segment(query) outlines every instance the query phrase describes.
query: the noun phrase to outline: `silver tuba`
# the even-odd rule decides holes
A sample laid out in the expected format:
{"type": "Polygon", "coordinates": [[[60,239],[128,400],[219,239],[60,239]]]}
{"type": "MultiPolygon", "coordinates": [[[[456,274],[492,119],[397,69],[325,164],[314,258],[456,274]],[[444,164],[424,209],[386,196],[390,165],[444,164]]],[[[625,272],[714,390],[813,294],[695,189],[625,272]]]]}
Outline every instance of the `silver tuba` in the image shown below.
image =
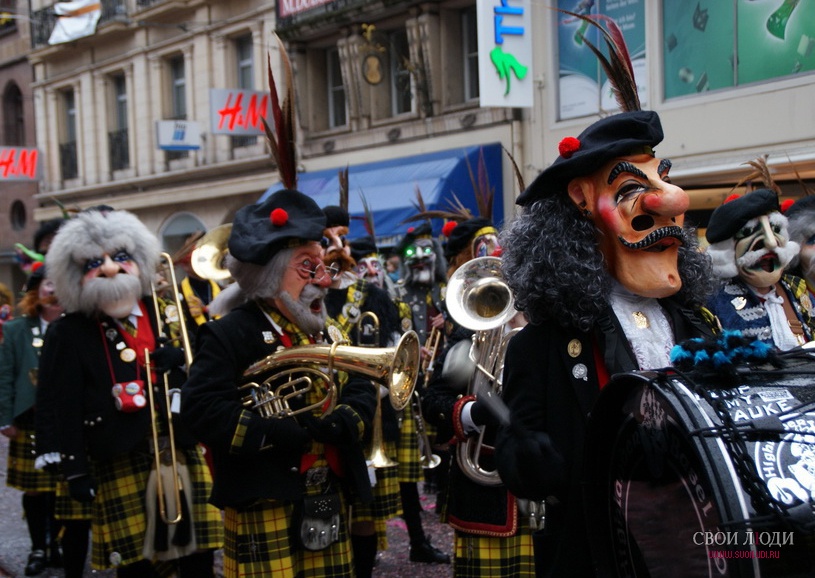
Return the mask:
{"type": "MultiPolygon", "coordinates": [[[[500,268],[501,260],[496,257],[480,257],[467,262],[456,270],[448,282],[446,296],[446,304],[449,313],[458,324],[475,332],[469,344],[461,342],[460,356],[466,352],[467,360],[465,364],[456,359],[455,346],[448,353],[451,365],[456,365],[457,369],[451,371],[446,360],[444,375],[459,380],[462,365],[469,367],[468,394],[493,401],[492,405],[506,409],[500,401],[501,379],[506,348],[509,341],[519,329],[505,332],[504,327],[516,314],[511,290],[503,279],[500,268]]],[[[457,444],[456,453],[458,463],[465,475],[481,485],[492,486],[502,484],[497,470],[486,470],[479,464],[482,448],[490,448],[483,443],[484,427],[480,427],[479,435],[457,444]]]]}

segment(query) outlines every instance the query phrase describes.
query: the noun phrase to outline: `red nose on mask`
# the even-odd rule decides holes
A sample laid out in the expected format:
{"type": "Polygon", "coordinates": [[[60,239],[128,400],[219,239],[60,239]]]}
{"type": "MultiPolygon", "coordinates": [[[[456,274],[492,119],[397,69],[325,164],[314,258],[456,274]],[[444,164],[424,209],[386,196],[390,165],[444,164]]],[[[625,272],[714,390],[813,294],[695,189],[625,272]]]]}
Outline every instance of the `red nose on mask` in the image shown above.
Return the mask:
{"type": "Polygon", "coordinates": [[[490,256],[497,257],[501,257],[503,251],[501,247],[497,247],[491,254],[490,256]]]}

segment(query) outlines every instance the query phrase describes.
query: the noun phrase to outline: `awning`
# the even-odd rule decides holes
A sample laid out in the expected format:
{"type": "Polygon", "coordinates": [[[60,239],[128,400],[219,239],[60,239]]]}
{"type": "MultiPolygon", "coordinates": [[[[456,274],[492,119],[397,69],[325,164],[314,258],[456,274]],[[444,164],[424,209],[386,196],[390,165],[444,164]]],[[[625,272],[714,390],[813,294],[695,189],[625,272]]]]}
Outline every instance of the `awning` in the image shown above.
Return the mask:
{"type": "MultiPolygon", "coordinates": [[[[404,219],[417,213],[415,191],[418,186],[428,210],[450,210],[455,197],[475,215],[479,215],[470,174],[477,175],[479,159],[482,149],[490,186],[494,189],[493,220],[497,226],[503,221],[502,150],[500,142],[359,165],[349,166],[349,211],[351,218],[349,238],[353,240],[367,234],[363,222],[364,212],[360,192],[364,196],[373,214],[378,244],[382,246],[394,245],[414,223],[400,224],[404,219]]],[[[339,184],[338,173],[347,167],[341,166],[333,169],[301,173],[298,177],[298,190],[310,196],[322,207],[339,204],[339,184]]],[[[284,187],[278,183],[268,188],[258,202],[284,187]]],[[[434,234],[439,235],[443,223],[437,219],[433,221],[434,234]]]]}

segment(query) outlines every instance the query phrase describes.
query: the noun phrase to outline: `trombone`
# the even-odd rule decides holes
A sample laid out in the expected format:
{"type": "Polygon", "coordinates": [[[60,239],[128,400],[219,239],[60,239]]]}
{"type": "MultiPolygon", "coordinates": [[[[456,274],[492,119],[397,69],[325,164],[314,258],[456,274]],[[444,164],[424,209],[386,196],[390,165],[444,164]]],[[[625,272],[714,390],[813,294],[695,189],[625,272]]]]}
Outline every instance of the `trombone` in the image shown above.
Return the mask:
{"type": "MultiPolygon", "coordinates": [[[[169,383],[167,373],[163,374],[163,391],[166,413],[165,417],[168,429],[169,463],[172,473],[173,485],[172,489],[176,511],[175,516],[169,517],[166,491],[161,473],[161,458],[162,452],[160,446],[151,359],[149,350],[145,348],[145,361],[146,387],[151,416],[152,434],[152,443],[156,481],[156,489],[160,516],[163,522],[169,525],[178,524],[182,519],[181,497],[182,487],[181,481],[178,471],[178,457],[176,451],[171,406],[169,383]]],[[[166,263],[175,305],[178,312],[180,337],[188,369],[192,362],[192,355],[189,337],[181,307],[181,298],[179,292],[172,259],[169,253],[163,252],[159,255],[166,263]]],[[[152,300],[157,321],[161,334],[162,324],[162,317],[155,285],[152,283],[152,300]]]]}

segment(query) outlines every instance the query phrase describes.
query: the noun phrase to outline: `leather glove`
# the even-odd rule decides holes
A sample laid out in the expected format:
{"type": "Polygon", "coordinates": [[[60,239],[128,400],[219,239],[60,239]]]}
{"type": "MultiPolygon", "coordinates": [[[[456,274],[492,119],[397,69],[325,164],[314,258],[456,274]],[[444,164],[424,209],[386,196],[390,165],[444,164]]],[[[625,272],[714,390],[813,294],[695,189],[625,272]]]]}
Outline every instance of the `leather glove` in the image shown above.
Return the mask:
{"type": "Polygon", "coordinates": [[[302,452],[307,444],[311,441],[311,437],[307,429],[300,425],[294,418],[288,417],[281,419],[269,419],[263,441],[261,445],[262,449],[278,449],[283,451],[302,452]]]}
{"type": "Polygon", "coordinates": [[[344,419],[340,411],[335,411],[324,417],[317,418],[310,414],[305,416],[301,416],[301,421],[315,441],[325,444],[329,444],[337,446],[348,446],[358,442],[358,432],[344,419]]]}
{"type": "Polygon", "coordinates": [[[82,503],[89,503],[94,500],[96,493],[97,485],[95,480],[88,475],[82,475],[78,477],[69,479],[68,482],[69,493],[72,499],[82,503]]]}
{"type": "Polygon", "coordinates": [[[184,351],[180,347],[164,346],[156,349],[151,355],[151,361],[156,371],[162,373],[183,366],[185,362],[184,351]]]}
{"type": "Polygon", "coordinates": [[[472,405],[470,411],[470,415],[474,423],[479,426],[496,427],[500,425],[499,421],[495,415],[487,406],[483,401],[477,399],[472,405]]]}

